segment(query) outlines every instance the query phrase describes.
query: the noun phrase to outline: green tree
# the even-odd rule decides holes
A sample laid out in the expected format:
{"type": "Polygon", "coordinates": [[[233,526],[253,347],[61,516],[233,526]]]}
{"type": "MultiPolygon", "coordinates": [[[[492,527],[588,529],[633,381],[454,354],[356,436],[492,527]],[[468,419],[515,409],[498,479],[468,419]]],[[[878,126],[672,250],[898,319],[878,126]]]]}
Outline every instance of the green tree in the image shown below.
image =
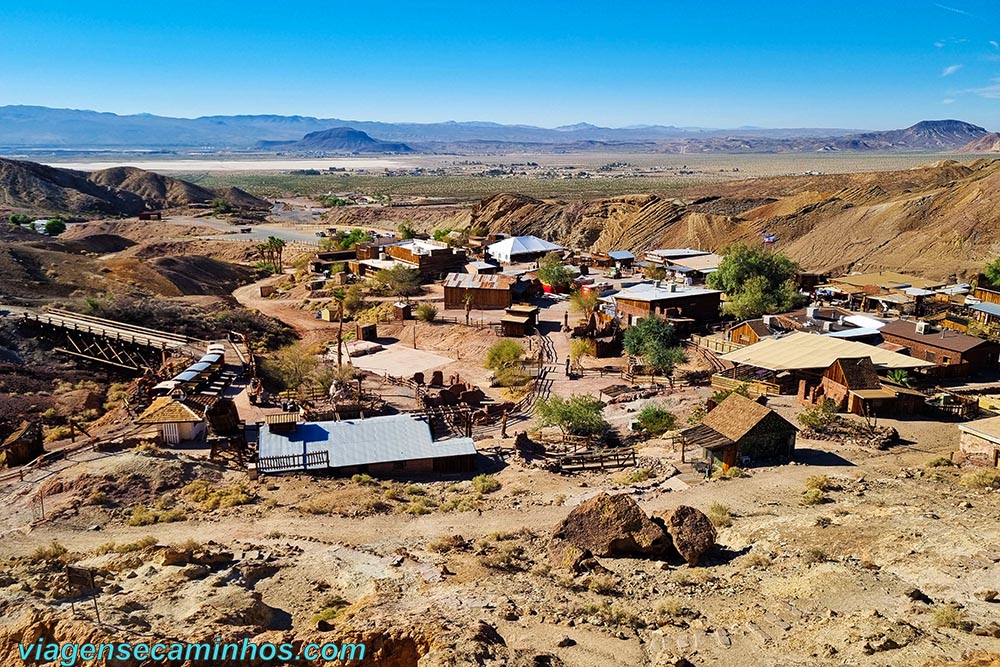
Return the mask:
{"type": "Polygon", "coordinates": [[[787,311],[800,304],[802,299],[794,284],[794,277],[799,269],[798,265],[782,253],[769,252],[760,247],[753,247],[738,242],[723,249],[724,258],[721,262],[717,271],[709,275],[707,281],[710,287],[726,292],[727,300],[723,311],[739,319],[753,319],[763,314],[787,311]]]}
{"type": "Polygon", "coordinates": [[[598,436],[604,433],[609,426],[603,415],[604,403],[591,395],[574,395],[567,398],[556,396],[539,399],[535,406],[535,413],[543,426],[557,426],[564,434],[591,437],[598,436]]]}
{"type": "Polygon", "coordinates": [[[211,205],[213,212],[217,215],[227,214],[233,211],[232,205],[225,199],[220,197],[212,200],[211,205]]]}
{"type": "Polygon", "coordinates": [[[407,297],[421,293],[419,270],[397,265],[390,268],[378,270],[374,277],[374,281],[379,284],[392,295],[398,297],[407,297]]]}
{"type": "Polygon", "coordinates": [[[433,231],[432,238],[436,241],[445,241],[452,232],[452,228],[440,228],[433,231]]]}
{"type": "Polygon", "coordinates": [[[654,264],[649,264],[643,268],[642,273],[647,279],[654,280],[663,280],[666,278],[667,274],[666,268],[662,266],[654,264]]]}
{"type": "Polygon", "coordinates": [[[578,368],[582,368],[582,361],[584,357],[595,355],[596,347],[593,340],[586,338],[575,338],[570,340],[569,354],[572,365],[578,368]]]}
{"type": "Polygon", "coordinates": [[[1000,287],[1000,256],[984,267],[983,274],[992,287],[1000,287]]]}
{"type": "Polygon", "coordinates": [[[50,236],[57,236],[66,231],[66,224],[62,219],[58,218],[53,218],[46,221],[44,229],[46,234],[50,236]]]}
{"type": "Polygon", "coordinates": [[[591,315],[595,312],[601,303],[600,296],[596,290],[589,290],[585,292],[582,290],[574,290],[569,297],[569,305],[572,310],[581,314],[585,319],[589,319],[591,315]]]}
{"type": "Polygon", "coordinates": [[[672,386],[674,382],[673,374],[676,366],[687,360],[686,351],[677,344],[677,338],[673,327],[668,323],[655,317],[643,319],[625,331],[623,339],[623,347],[628,354],[643,357],[644,363],[666,377],[672,386]]]}
{"type": "Polygon", "coordinates": [[[640,410],[636,417],[638,425],[645,431],[655,436],[659,436],[668,431],[672,430],[676,427],[677,421],[676,416],[666,408],[662,406],[654,404],[648,404],[640,410]]]}
{"type": "Polygon", "coordinates": [[[557,252],[551,252],[543,256],[539,261],[539,268],[537,274],[539,279],[543,284],[555,287],[567,286],[571,283],[574,276],[573,272],[567,267],[563,265],[561,255],[557,252]]]}
{"type": "Polygon", "coordinates": [[[9,223],[16,226],[20,226],[28,224],[32,221],[31,217],[25,214],[21,213],[16,213],[9,216],[9,223]]]}
{"type": "Polygon", "coordinates": [[[504,339],[493,344],[487,351],[484,360],[484,367],[495,371],[512,367],[520,363],[525,353],[524,348],[518,343],[509,339],[504,339]]]}
{"type": "Polygon", "coordinates": [[[272,356],[264,360],[263,367],[265,374],[284,388],[293,392],[298,392],[313,376],[319,366],[318,351],[315,347],[308,347],[298,341],[279,350],[272,356]]]}
{"type": "Polygon", "coordinates": [[[346,313],[352,317],[364,307],[365,303],[364,299],[365,295],[364,287],[357,283],[350,286],[346,291],[343,305],[346,313]]]}
{"type": "Polygon", "coordinates": [[[401,238],[405,240],[409,239],[413,239],[417,233],[415,229],[411,224],[407,222],[403,222],[396,228],[401,238]]]}

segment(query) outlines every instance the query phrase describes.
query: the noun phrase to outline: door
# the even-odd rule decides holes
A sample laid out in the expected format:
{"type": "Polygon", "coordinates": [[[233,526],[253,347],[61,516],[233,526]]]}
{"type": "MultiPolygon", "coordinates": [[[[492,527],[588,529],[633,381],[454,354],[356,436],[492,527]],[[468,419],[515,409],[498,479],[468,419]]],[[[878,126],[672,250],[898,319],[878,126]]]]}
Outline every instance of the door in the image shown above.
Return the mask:
{"type": "Polygon", "coordinates": [[[162,425],[162,430],[164,442],[168,444],[178,444],[180,441],[178,425],[175,423],[166,423],[162,425]]]}

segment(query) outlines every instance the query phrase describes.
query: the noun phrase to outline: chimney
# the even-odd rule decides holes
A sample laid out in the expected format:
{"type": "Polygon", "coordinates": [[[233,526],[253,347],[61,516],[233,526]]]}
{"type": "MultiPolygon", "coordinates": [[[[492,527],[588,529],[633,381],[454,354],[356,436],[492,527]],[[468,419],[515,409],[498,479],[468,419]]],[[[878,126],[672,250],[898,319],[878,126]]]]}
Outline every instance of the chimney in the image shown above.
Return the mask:
{"type": "Polygon", "coordinates": [[[925,335],[930,333],[928,323],[924,321],[918,321],[915,325],[915,334],[925,335]]]}
{"type": "Polygon", "coordinates": [[[806,314],[807,318],[815,320],[815,319],[819,319],[820,315],[820,307],[811,306],[806,309],[806,314]]]}

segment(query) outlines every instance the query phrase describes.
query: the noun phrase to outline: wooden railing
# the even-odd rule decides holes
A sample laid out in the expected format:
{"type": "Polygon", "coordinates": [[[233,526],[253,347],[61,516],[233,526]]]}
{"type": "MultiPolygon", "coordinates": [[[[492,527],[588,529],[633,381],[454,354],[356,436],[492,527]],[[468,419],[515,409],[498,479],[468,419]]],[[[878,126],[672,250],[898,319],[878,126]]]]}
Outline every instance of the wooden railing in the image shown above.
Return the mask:
{"type": "Polygon", "coordinates": [[[712,381],[711,386],[713,390],[725,390],[732,391],[744,386],[751,396],[770,395],[778,395],[782,392],[780,386],[776,384],[757,380],[743,380],[736,378],[731,378],[721,374],[717,373],[712,376],[712,381]]]}
{"type": "Polygon", "coordinates": [[[257,463],[257,471],[262,474],[285,471],[304,470],[315,468],[330,468],[329,452],[325,450],[312,452],[308,452],[303,455],[288,455],[260,458],[257,463]]]}
{"type": "Polygon", "coordinates": [[[696,346],[710,350],[717,353],[724,354],[741,349],[746,346],[742,344],[733,342],[714,336],[704,336],[693,334],[690,337],[691,342],[696,346]]]}

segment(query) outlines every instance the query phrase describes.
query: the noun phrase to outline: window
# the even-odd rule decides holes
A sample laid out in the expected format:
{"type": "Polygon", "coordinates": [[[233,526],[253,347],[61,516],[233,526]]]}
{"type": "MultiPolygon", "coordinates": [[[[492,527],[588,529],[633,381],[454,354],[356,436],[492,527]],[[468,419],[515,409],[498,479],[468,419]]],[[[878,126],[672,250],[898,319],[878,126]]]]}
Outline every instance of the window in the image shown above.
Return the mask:
{"type": "Polygon", "coordinates": [[[925,359],[928,361],[932,362],[936,362],[936,357],[934,352],[928,351],[925,354],[925,359]]]}

